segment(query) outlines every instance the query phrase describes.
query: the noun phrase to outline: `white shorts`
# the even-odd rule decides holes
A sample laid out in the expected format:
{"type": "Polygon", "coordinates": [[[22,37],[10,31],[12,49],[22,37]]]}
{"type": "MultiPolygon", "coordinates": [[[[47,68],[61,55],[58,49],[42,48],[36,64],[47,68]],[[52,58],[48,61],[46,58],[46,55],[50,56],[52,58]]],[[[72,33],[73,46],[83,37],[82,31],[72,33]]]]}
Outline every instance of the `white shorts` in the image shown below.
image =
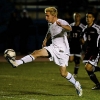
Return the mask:
{"type": "Polygon", "coordinates": [[[69,55],[62,51],[65,51],[60,49],[62,48],[55,47],[51,44],[50,46],[44,47],[46,49],[50,52],[51,56],[49,59],[50,61],[54,61],[55,63],[56,64],[62,67],[64,67],[68,66],[69,56],[69,55]]]}

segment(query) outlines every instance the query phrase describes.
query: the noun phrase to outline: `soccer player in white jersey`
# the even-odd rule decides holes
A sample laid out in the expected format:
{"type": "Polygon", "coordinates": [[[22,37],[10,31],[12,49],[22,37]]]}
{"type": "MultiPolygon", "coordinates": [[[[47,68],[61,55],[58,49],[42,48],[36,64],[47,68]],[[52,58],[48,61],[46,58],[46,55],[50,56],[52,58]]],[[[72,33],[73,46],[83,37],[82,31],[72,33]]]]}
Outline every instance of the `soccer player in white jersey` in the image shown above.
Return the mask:
{"type": "Polygon", "coordinates": [[[64,20],[58,18],[57,16],[58,12],[56,8],[54,7],[48,7],[44,9],[45,13],[45,17],[48,22],[49,26],[48,31],[43,42],[42,47],[43,47],[42,49],[33,51],[34,52],[30,54],[25,56],[22,58],[18,60],[14,60],[8,57],[6,58],[9,63],[14,67],[16,68],[17,67],[22,64],[34,61],[37,57],[49,57],[50,61],[54,61],[56,65],[57,64],[58,65],[60,70],[61,76],[65,78],[75,86],[78,96],[82,96],[82,89],[80,83],[77,81],[75,79],[71,73],[70,73],[66,70],[66,66],[68,66],[68,62],[70,53],[69,50],[69,46],[67,38],[67,31],[71,31],[72,29],[70,25],[64,20]],[[46,44],[48,40],[51,36],[52,42],[50,45],[51,46],[46,46],[46,44]]]}

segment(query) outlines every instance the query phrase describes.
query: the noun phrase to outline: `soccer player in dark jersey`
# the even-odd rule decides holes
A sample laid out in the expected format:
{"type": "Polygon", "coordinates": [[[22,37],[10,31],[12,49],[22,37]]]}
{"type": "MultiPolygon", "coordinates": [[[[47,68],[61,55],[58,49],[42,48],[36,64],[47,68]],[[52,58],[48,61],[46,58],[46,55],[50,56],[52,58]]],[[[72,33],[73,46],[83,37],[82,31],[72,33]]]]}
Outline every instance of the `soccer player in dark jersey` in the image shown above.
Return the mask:
{"type": "Polygon", "coordinates": [[[68,38],[69,42],[70,48],[70,54],[69,61],[72,62],[74,61],[75,65],[74,69],[74,73],[73,76],[76,77],[77,77],[78,71],[80,64],[81,56],[82,46],[80,40],[80,35],[82,31],[85,27],[85,25],[81,23],[81,16],[79,12],[75,12],[74,14],[73,12],[73,16],[74,22],[70,24],[72,28],[72,32],[71,30],[68,36],[69,40],[68,38]]]}
{"type": "Polygon", "coordinates": [[[94,72],[100,71],[100,68],[98,67],[99,55],[99,51],[97,45],[98,35],[99,37],[100,31],[100,26],[98,26],[98,25],[94,23],[95,19],[95,18],[92,12],[88,12],[87,14],[86,12],[86,20],[87,24],[85,29],[84,30],[81,35],[82,41],[82,42],[87,44],[85,55],[84,59],[83,60],[84,64],[85,62],[85,68],[90,78],[95,84],[95,86],[91,89],[94,90],[100,89],[100,83],[96,76],[94,72]]]}

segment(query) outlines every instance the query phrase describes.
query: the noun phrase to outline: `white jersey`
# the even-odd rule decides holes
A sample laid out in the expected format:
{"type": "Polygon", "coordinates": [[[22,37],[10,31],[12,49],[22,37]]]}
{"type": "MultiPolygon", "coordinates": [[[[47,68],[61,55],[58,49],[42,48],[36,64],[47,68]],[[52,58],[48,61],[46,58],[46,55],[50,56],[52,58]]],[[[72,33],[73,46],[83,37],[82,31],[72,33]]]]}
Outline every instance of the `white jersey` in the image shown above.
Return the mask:
{"type": "MultiPolygon", "coordinates": [[[[65,52],[67,52],[65,53],[69,55],[70,51],[69,53],[69,46],[67,38],[67,31],[60,26],[57,25],[56,22],[52,24],[50,22],[49,25],[48,33],[52,34],[51,35],[52,43],[54,47],[60,48],[65,52]]],[[[69,23],[64,20],[60,19],[56,20],[62,24],[60,25],[68,25],[71,26],[68,24],[69,23]]]]}
{"type": "MultiPolygon", "coordinates": [[[[49,59],[51,60],[49,61],[54,61],[57,65],[62,66],[68,66],[69,54],[70,56],[69,44],[67,38],[67,34],[66,30],[62,28],[62,27],[57,25],[56,22],[55,23],[51,24],[53,23],[49,23],[49,27],[48,32],[47,34],[51,34],[52,44],[49,44],[51,45],[43,48],[45,48],[50,52],[51,56],[49,59]]],[[[71,26],[64,20],[60,19],[56,20],[58,21],[62,24],[60,25],[67,25],[71,26]]]]}

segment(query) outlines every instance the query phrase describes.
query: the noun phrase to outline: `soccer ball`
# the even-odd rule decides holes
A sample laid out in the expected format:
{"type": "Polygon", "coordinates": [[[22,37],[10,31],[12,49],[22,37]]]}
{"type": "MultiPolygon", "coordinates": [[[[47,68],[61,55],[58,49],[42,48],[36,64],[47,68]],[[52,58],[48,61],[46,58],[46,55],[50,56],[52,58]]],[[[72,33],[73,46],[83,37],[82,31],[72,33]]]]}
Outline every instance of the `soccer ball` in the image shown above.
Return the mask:
{"type": "Polygon", "coordinates": [[[11,59],[15,59],[16,57],[16,52],[12,49],[6,49],[4,52],[4,56],[5,58],[8,57],[11,59]]]}

